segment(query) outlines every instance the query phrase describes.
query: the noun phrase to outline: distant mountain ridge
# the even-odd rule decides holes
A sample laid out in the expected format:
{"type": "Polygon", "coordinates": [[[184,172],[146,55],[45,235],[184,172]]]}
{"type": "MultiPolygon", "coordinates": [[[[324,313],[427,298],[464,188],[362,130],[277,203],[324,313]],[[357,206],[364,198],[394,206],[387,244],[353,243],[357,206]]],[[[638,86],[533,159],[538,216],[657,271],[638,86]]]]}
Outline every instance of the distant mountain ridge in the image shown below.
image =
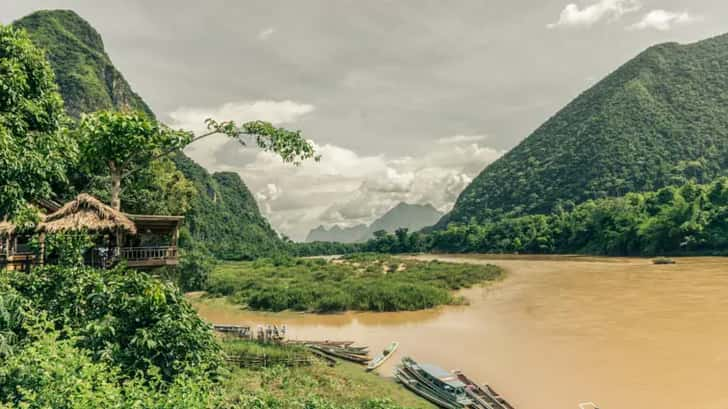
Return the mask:
{"type": "Polygon", "coordinates": [[[705,183],[725,174],[728,167],[728,34],[688,45],[669,43],[651,47],[618,69],[574,100],[508,153],[488,166],[460,195],[452,211],[437,224],[440,228],[452,222],[463,223],[496,219],[503,216],[548,213],[570,208],[586,200],[621,195],[635,191],[651,191],[667,185],[683,183],[688,180],[705,183]]]}
{"type": "Polygon", "coordinates": [[[368,226],[363,224],[351,227],[342,227],[338,225],[335,225],[328,229],[323,226],[320,226],[310,231],[305,241],[308,242],[329,242],[350,243],[354,243],[362,241],[362,237],[366,236],[369,230],[368,226]]]}
{"type": "MultiPolygon", "coordinates": [[[[67,111],[70,116],[77,118],[82,114],[107,109],[132,109],[146,112],[151,118],[156,116],[114,66],[105,50],[101,36],[89,23],[72,11],[66,10],[45,10],[33,13],[14,22],[13,26],[25,28],[34,43],[44,49],[54,70],[67,111]]],[[[194,185],[198,193],[192,202],[192,208],[186,215],[184,240],[203,244],[218,257],[228,259],[248,259],[273,253],[285,245],[262,215],[253,196],[238,175],[234,173],[210,173],[180,152],[172,158],[176,166],[194,185]]]]}
{"type": "Polygon", "coordinates": [[[399,228],[406,228],[414,232],[433,225],[444,215],[430,204],[423,205],[402,203],[402,202],[374,221],[370,226],[362,225],[351,227],[341,227],[336,225],[328,229],[322,225],[310,231],[305,242],[331,242],[350,243],[363,242],[373,237],[375,232],[382,230],[392,233],[399,228]]]}

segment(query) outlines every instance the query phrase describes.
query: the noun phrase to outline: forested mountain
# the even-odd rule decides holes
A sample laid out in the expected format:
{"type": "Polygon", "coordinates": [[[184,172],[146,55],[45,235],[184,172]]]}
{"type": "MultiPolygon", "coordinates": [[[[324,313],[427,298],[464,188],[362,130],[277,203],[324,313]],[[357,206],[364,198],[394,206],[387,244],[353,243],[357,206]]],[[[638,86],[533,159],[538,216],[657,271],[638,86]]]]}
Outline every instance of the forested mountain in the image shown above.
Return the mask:
{"type": "Polygon", "coordinates": [[[728,158],[728,34],[689,45],[671,43],[655,46],[645,51],[574,100],[510,152],[486,168],[461,194],[453,210],[437,225],[442,228],[450,222],[479,222],[496,219],[505,214],[516,215],[547,213],[568,209],[586,200],[621,195],[635,191],[652,191],[667,185],[679,185],[688,180],[704,183],[726,173],[728,158]]]}
{"type": "MultiPolygon", "coordinates": [[[[186,222],[189,232],[182,237],[187,244],[203,244],[220,258],[245,259],[270,252],[284,244],[262,216],[252,195],[237,174],[225,173],[212,175],[183,154],[178,154],[165,166],[158,167],[132,181],[136,189],[129,189],[122,201],[123,209],[132,212],[173,212],[180,207],[178,202],[186,200],[186,222]],[[161,197],[164,188],[172,191],[163,193],[169,197],[161,197]],[[164,186],[156,186],[160,179],[164,186]],[[188,195],[186,189],[194,190],[188,195]]],[[[37,11],[12,24],[25,28],[34,42],[45,50],[55,73],[68,114],[75,119],[81,114],[99,110],[127,108],[142,111],[154,118],[153,112],[113,65],[105,50],[101,36],[91,25],[71,10],[37,11]]],[[[105,191],[104,175],[83,175],[74,179],[74,185],[57,192],[61,199],[77,190],[88,190],[106,200],[105,191]]]]}
{"type": "Polygon", "coordinates": [[[402,202],[374,221],[370,226],[360,225],[349,228],[337,226],[327,229],[323,226],[313,229],[307,237],[306,242],[329,242],[352,243],[363,242],[374,237],[374,233],[382,230],[393,234],[398,228],[405,228],[411,231],[416,231],[435,224],[444,215],[429,204],[425,205],[409,204],[402,202]]]}

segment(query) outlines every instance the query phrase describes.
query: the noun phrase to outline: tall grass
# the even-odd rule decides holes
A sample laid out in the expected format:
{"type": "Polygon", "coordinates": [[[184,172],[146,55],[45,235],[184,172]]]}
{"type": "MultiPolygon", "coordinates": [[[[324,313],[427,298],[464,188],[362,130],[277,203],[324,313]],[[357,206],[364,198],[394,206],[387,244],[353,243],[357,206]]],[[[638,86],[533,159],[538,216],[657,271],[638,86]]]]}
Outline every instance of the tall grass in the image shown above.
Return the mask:
{"type": "Polygon", "coordinates": [[[394,311],[427,309],[440,305],[462,302],[453,295],[453,291],[487,281],[497,280],[502,274],[502,270],[493,265],[468,265],[433,261],[427,262],[403,259],[384,255],[362,254],[351,256],[338,260],[280,258],[272,259],[261,259],[251,262],[234,262],[219,265],[211,275],[206,289],[212,295],[229,297],[233,302],[255,310],[278,311],[288,310],[320,312],[335,312],[348,310],[369,311],[394,311]]]}

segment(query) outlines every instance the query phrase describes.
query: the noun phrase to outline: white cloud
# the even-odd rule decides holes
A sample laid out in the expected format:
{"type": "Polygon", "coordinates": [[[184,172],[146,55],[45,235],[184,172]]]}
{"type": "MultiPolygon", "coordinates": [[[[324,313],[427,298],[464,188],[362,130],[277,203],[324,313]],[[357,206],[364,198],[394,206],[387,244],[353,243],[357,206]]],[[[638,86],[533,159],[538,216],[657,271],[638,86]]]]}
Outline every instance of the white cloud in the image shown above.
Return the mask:
{"type": "Polygon", "coordinates": [[[699,18],[691,15],[687,12],[673,12],[660,9],[656,10],[653,10],[648,13],[638,22],[627,29],[639,30],[652,29],[662,31],[667,31],[677,25],[682,25],[692,23],[699,20],[699,18]]]}
{"type": "Polygon", "coordinates": [[[273,154],[249,149],[227,142],[211,155],[200,156],[193,150],[189,155],[212,171],[237,171],[254,194],[262,210],[273,226],[281,232],[297,240],[304,239],[309,230],[320,225],[342,224],[348,226],[370,222],[400,202],[430,204],[443,211],[449,210],[460,193],[486,165],[501,156],[502,152],[482,145],[470,138],[441,138],[454,142],[444,145],[439,144],[419,155],[390,157],[383,155],[362,155],[350,149],[330,144],[315,145],[317,152],[323,156],[320,162],[306,162],[298,167],[283,163],[273,154]]]}
{"type": "Polygon", "coordinates": [[[294,122],[302,116],[315,111],[315,106],[308,104],[304,104],[289,100],[278,101],[266,100],[254,101],[230,102],[217,107],[194,108],[186,107],[181,107],[169,114],[172,127],[198,131],[204,130],[206,118],[213,118],[220,121],[227,120],[232,120],[243,122],[254,120],[261,120],[277,124],[282,124],[294,122]]]}
{"type": "Polygon", "coordinates": [[[266,40],[272,36],[276,31],[277,30],[273,27],[267,27],[259,32],[257,36],[259,40],[263,40],[262,41],[266,40]]]}
{"type": "Polygon", "coordinates": [[[603,20],[617,20],[626,14],[634,12],[640,9],[641,5],[637,0],[601,0],[582,8],[578,5],[574,3],[569,4],[563,9],[557,22],[546,25],[550,29],[560,27],[577,26],[586,27],[591,26],[603,20]]]}
{"type": "Polygon", "coordinates": [[[488,137],[485,135],[455,135],[453,136],[443,137],[438,139],[437,142],[439,144],[447,144],[467,142],[474,142],[483,140],[488,137]]]}

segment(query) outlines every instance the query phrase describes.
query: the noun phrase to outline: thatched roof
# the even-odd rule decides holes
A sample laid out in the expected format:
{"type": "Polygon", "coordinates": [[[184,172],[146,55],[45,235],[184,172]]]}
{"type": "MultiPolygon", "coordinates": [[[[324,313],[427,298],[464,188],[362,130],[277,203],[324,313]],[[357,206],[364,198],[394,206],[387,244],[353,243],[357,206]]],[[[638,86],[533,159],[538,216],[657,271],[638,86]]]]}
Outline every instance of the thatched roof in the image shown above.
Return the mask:
{"type": "Polygon", "coordinates": [[[44,222],[38,225],[38,230],[50,233],[62,231],[76,231],[80,230],[97,231],[107,231],[111,232],[122,230],[132,234],[136,234],[136,226],[125,214],[112,208],[90,195],[86,194],[80,194],[76,199],[64,205],[57,211],[47,216],[44,222]]]}
{"type": "Polygon", "coordinates": [[[16,228],[16,226],[12,223],[8,221],[4,220],[0,222],[0,237],[4,236],[8,236],[13,234],[16,228]]]}

